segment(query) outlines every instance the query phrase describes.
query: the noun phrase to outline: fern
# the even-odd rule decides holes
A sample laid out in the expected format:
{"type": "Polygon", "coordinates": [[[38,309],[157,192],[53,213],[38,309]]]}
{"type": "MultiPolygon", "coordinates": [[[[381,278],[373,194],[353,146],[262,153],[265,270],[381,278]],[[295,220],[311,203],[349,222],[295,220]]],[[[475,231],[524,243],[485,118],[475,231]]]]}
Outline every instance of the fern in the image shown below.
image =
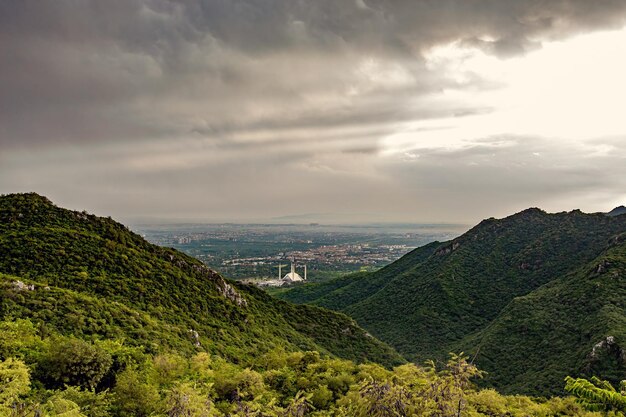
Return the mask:
{"type": "Polygon", "coordinates": [[[565,378],[565,390],[577,397],[577,401],[586,408],[591,411],[613,411],[622,414],[626,411],[626,392],[623,390],[626,385],[626,381],[621,381],[620,386],[621,392],[619,392],[608,382],[595,377],[590,381],[583,378],[573,378],[569,376],[565,378]]]}

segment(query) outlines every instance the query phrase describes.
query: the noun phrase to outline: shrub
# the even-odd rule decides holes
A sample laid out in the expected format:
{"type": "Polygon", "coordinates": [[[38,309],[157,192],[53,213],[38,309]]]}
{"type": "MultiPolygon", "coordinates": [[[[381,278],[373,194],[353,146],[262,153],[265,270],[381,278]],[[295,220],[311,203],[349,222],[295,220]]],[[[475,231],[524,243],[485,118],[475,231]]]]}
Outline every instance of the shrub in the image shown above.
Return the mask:
{"type": "Polygon", "coordinates": [[[38,377],[48,388],[60,388],[66,385],[76,386],[86,389],[95,389],[102,378],[111,367],[112,359],[109,353],[97,346],[79,339],[71,338],[51,338],[48,349],[41,358],[37,370],[38,377]]]}

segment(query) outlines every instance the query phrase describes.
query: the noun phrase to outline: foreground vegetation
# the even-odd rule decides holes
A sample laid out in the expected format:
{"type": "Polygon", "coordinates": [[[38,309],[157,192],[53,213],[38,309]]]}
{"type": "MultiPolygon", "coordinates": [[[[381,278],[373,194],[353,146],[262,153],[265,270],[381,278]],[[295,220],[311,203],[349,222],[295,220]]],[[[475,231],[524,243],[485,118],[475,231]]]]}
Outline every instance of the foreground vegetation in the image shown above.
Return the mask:
{"type": "Polygon", "coordinates": [[[362,364],[328,357],[312,351],[290,352],[280,349],[265,353],[249,366],[241,366],[205,352],[185,356],[175,352],[149,354],[139,347],[131,347],[119,340],[86,341],[82,339],[54,334],[42,337],[41,330],[29,320],[0,322],[0,416],[23,417],[47,416],[86,417],[203,416],[430,416],[601,416],[587,411],[572,398],[534,399],[523,396],[503,396],[492,390],[477,390],[472,381],[482,373],[463,356],[454,356],[438,371],[433,363],[422,367],[411,364],[402,365],[391,370],[372,363],[362,364]]]}

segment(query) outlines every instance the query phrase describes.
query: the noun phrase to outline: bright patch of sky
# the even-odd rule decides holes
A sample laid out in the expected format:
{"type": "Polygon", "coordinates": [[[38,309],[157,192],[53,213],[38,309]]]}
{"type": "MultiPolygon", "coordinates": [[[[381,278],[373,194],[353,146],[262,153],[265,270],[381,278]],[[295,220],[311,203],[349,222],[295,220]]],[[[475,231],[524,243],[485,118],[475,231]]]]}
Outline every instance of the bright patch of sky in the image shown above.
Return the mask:
{"type": "MultiPolygon", "coordinates": [[[[563,41],[545,43],[542,48],[524,56],[502,59],[486,53],[477,47],[465,46],[459,41],[432,48],[426,55],[429,70],[443,73],[459,87],[447,88],[431,97],[433,103],[463,104],[467,107],[490,110],[476,114],[457,115],[408,123],[396,132],[382,139],[383,154],[416,156],[423,148],[457,148],[471,145],[474,141],[506,135],[543,137],[556,141],[568,141],[574,146],[581,146],[585,140],[626,134],[624,119],[624,101],[626,97],[626,56],[623,49],[626,44],[626,29],[615,31],[587,34],[563,41]],[[478,87],[474,86],[477,79],[481,80],[478,87]]],[[[593,152],[609,152],[611,147],[600,144],[593,152]]],[[[494,146],[506,146],[506,141],[494,142],[494,146]]]]}

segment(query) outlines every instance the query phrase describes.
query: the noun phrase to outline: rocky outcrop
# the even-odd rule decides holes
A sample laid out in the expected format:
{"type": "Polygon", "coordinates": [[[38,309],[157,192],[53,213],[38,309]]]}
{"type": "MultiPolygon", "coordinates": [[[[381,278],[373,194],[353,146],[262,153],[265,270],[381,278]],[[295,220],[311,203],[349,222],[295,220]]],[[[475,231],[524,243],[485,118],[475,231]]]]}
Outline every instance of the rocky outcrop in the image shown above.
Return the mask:
{"type": "Polygon", "coordinates": [[[193,274],[198,275],[213,282],[214,283],[219,294],[234,303],[240,307],[247,307],[247,300],[230,284],[220,275],[203,264],[192,263],[166,252],[163,256],[176,266],[193,274]]]}
{"type": "Polygon", "coordinates": [[[221,295],[242,308],[247,306],[247,302],[240,293],[220,275],[216,272],[203,265],[192,265],[192,270],[201,275],[215,282],[217,290],[221,295]]]}
{"type": "Polygon", "coordinates": [[[597,363],[602,362],[602,357],[612,357],[622,364],[622,365],[626,363],[626,352],[618,343],[614,336],[608,335],[593,346],[591,351],[588,355],[588,361],[587,370],[590,370],[597,363]]]}
{"type": "Polygon", "coordinates": [[[196,347],[201,347],[201,344],[199,338],[199,334],[196,330],[192,329],[190,329],[189,332],[190,337],[196,347]]]}
{"type": "Polygon", "coordinates": [[[596,273],[600,274],[605,273],[610,265],[609,261],[603,260],[604,261],[600,262],[596,268],[596,273]]]}
{"type": "Polygon", "coordinates": [[[591,359],[597,358],[601,350],[608,350],[616,346],[616,342],[614,337],[612,336],[607,336],[606,338],[600,341],[593,346],[592,350],[589,355],[591,359]]]}
{"type": "Polygon", "coordinates": [[[532,270],[536,270],[540,268],[541,266],[541,260],[535,260],[534,262],[530,261],[521,261],[518,266],[519,269],[522,270],[528,271],[532,270]]]}
{"type": "Polygon", "coordinates": [[[219,280],[217,286],[218,290],[220,294],[234,303],[238,306],[243,307],[247,307],[247,301],[241,295],[241,294],[236,291],[233,286],[228,283],[222,278],[218,274],[219,280]]]}
{"type": "Polygon", "coordinates": [[[460,242],[453,242],[452,244],[441,248],[436,251],[435,254],[437,256],[441,256],[449,254],[459,248],[461,244],[460,242]]]}
{"type": "Polygon", "coordinates": [[[23,282],[19,280],[12,282],[12,286],[15,291],[34,291],[35,289],[35,285],[31,284],[26,284],[23,282]]]}

